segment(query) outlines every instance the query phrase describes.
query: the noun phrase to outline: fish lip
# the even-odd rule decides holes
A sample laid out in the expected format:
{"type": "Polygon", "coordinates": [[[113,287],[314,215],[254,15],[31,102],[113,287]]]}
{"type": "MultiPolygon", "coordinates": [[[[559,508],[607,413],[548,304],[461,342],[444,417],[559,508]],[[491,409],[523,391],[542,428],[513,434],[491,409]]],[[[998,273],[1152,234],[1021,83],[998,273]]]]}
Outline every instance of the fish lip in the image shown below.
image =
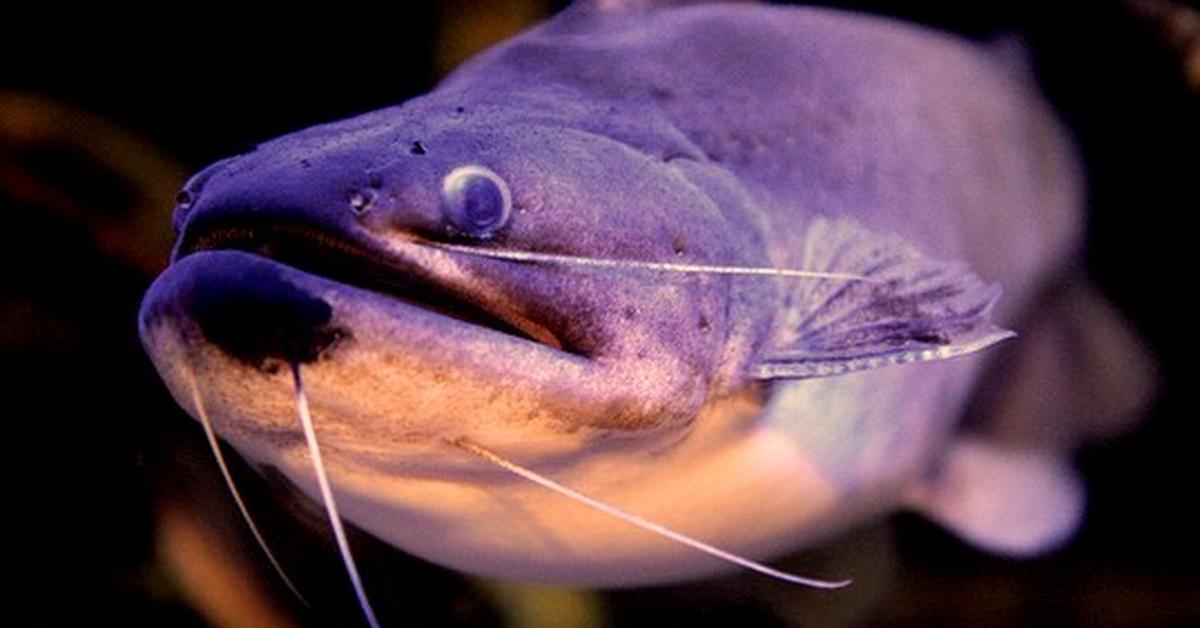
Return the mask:
{"type": "MultiPolygon", "coordinates": [[[[310,224],[273,221],[238,221],[207,225],[191,225],[182,235],[171,258],[173,264],[193,254],[214,251],[235,251],[259,257],[293,270],[410,305],[462,323],[484,328],[559,351],[581,355],[567,347],[557,335],[540,323],[513,311],[499,311],[484,299],[472,298],[470,287],[438,270],[434,264],[423,264],[377,242],[369,234],[331,235],[329,230],[310,224]]],[[[411,247],[419,247],[420,238],[409,238],[411,247]]]]}

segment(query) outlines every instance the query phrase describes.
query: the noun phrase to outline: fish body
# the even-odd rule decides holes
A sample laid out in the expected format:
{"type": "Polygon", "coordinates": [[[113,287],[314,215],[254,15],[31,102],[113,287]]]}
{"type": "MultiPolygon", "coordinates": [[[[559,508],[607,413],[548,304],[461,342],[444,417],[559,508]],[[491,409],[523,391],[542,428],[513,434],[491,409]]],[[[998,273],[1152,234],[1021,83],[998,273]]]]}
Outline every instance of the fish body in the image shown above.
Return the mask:
{"type": "Polygon", "coordinates": [[[148,292],[139,319],[144,345],[178,402],[195,417],[201,398],[218,433],[255,465],[275,467],[313,497],[319,494],[296,414],[290,364],[302,370],[335,491],[346,520],[410,553],[473,574],[578,585],[636,585],[698,577],[723,568],[717,561],[493,468],[458,445],[474,442],[605,502],[693,537],[751,557],[768,558],[906,505],[921,509],[980,544],[1011,553],[1038,551],[1066,539],[1082,512],[1082,495],[1060,452],[1011,453],[959,432],[958,421],[983,372],[986,350],[1035,306],[1037,295],[1076,255],[1081,237],[1080,173],[1069,139],[1011,54],[918,27],[824,9],[725,4],[608,8],[603,2],[583,3],[471,60],[429,94],[397,106],[288,135],[202,170],[181,192],[173,263],[148,292]],[[666,272],[669,266],[810,270],[856,278],[666,272]],[[527,251],[544,257],[522,261],[466,251],[527,251]],[[553,257],[611,261],[608,266],[555,263],[553,257]]]}

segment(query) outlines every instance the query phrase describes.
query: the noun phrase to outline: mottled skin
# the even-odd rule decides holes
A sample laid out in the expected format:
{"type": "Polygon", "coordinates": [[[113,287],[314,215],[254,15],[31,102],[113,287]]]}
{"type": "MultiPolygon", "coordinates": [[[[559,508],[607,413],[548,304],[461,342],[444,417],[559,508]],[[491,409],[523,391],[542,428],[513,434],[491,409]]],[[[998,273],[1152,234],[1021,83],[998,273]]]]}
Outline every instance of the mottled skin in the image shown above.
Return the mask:
{"type": "Polygon", "coordinates": [[[933,259],[958,259],[1006,291],[995,315],[1011,322],[1045,279],[1074,252],[1078,228],[1075,168],[1067,142],[1010,57],[936,33],[864,16],[811,9],[726,5],[607,12],[581,5],[469,62],[430,94],[401,105],[286,136],[202,171],[189,184],[175,220],[181,235],[173,264],[147,295],[141,319],[144,344],[181,405],[196,414],[187,378],[193,372],[219,433],[253,462],[278,467],[313,496],[315,483],[299,435],[286,361],[300,361],[346,519],[415,554],[470,572],[554,582],[625,585],[692,577],[720,568],[711,560],[504,475],[446,443],[464,436],[588,493],[712,543],[762,558],[807,543],[862,517],[895,508],[905,487],[931,469],[978,374],[975,358],[902,366],[816,380],[763,384],[747,373],[790,335],[786,325],[808,306],[795,279],[734,278],[591,270],[479,258],[429,247],[415,240],[468,242],[443,217],[438,192],[442,176],[460,164],[484,164],[509,183],[516,208],[509,225],[478,246],[643,260],[804,267],[815,220],[848,218],[870,232],[900,237],[933,259]],[[390,268],[479,304],[539,343],[437,315],[405,301],[281,265],[280,238],[365,250],[390,268]],[[233,303],[285,313],[262,318],[240,314],[233,303]]]}

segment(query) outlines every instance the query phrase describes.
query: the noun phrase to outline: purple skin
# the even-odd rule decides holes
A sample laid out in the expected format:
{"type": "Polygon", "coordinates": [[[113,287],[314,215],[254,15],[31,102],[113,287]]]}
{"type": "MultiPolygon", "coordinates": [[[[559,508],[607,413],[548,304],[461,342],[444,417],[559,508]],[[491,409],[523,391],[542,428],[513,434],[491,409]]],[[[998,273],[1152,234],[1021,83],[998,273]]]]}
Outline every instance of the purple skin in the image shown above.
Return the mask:
{"type": "MultiPolygon", "coordinates": [[[[869,315],[883,298],[860,291],[804,303],[793,280],[603,271],[505,261],[430,249],[417,240],[591,257],[804,269],[815,223],[846,221],[916,249],[929,259],[965,262],[948,280],[952,295],[911,302],[915,317],[870,345],[908,348],[954,344],[960,329],[947,322],[970,308],[949,301],[957,293],[972,297],[972,330],[984,324],[994,295],[970,275],[1001,285],[1005,295],[991,314],[1003,324],[1027,308],[1036,289],[1077,252],[1080,224],[1076,165],[1069,143],[1022,73],[1002,54],[915,27],[823,10],[717,4],[655,10],[604,11],[584,3],[466,63],[430,94],[391,108],[284,136],[203,170],[186,185],[174,218],[179,237],[171,266],[146,295],[140,323],[147,350],[185,408],[179,359],[212,388],[218,431],[266,464],[286,422],[287,375],[279,367],[296,362],[313,369],[318,407],[321,368],[391,350],[439,421],[495,414],[499,423],[587,437],[558,453],[565,468],[618,443],[652,434],[659,445],[684,438],[704,409],[762,386],[754,367],[781,355],[807,355],[786,326],[798,310],[856,298],[869,315]],[[485,165],[508,183],[514,207],[510,220],[485,238],[472,238],[443,207],[441,184],[448,171],[467,164],[485,165]],[[255,380],[274,382],[282,411],[237,386],[255,380]],[[362,328],[362,312],[383,313],[390,327],[378,334],[362,328]],[[265,416],[256,428],[238,424],[235,411],[265,416]]],[[[893,489],[926,470],[929,450],[944,441],[977,369],[970,363],[904,374],[905,367],[882,369],[878,385],[914,391],[907,415],[926,422],[889,481],[864,493],[893,489]],[[911,382],[948,373],[952,391],[911,382]]],[[[362,440],[414,441],[428,436],[419,407],[405,424],[363,431],[362,440]]],[[[807,453],[818,467],[840,463],[863,443],[807,453]]],[[[781,530],[741,544],[760,554],[779,550],[781,530]]],[[[868,261],[834,257],[825,270],[869,269],[868,261]]],[[[413,456],[415,467],[445,471],[443,455],[413,456]]],[[[608,565],[596,582],[624,582],[621,569],[608,565]]],[[[711,568],[663,569],[669,579],[711,568]]],[[[826,531],[838,517],[824,514],[813,528],[826,531]]],[[[479,571],[506,574],[501,558],[479,571]]],[[[876,500],[855,513],[886,509],[876,500]]],[[[798,435],[808,448],[827,444],[798,435]]],[[[860,487],[867,476],[844,480],[860,487]]]]}

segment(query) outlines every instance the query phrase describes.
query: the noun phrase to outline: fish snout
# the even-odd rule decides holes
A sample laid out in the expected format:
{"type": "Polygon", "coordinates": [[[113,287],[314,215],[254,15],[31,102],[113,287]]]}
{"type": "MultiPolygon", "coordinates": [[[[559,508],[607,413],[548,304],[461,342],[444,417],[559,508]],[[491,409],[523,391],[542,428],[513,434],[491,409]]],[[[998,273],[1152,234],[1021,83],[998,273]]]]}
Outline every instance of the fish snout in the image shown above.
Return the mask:
{"type": "Polygon", "coordinates": [[[183,232],[184,228],[200,199],[203,193],[205,185],[211,177],[240,159],[241,155],[236,155],[218,161],[206,167],[192,176],[184,185],[177,195],[172,215],[172,227],[177,236],[183,232]]]}
{"type": "Polygon", "coordinates": [[[394,133],[384,126],[335,133],[338,127],[355,128],[355,118],[331,126],[306,130],[259,146],[253,151],[216,162],[193,176],[179,193],[173,221],[178,238],[173,259],[177,259],[196,247],[196,236],[232,228],[247,230],[280,225],[303,225],[314,231],[347,235],[382,230],[399,221],[405,227],[427,231],[443,225],[444,220],[439,211],[436,166],[420,155],[414,155],[395,142],[394,133]]]}

